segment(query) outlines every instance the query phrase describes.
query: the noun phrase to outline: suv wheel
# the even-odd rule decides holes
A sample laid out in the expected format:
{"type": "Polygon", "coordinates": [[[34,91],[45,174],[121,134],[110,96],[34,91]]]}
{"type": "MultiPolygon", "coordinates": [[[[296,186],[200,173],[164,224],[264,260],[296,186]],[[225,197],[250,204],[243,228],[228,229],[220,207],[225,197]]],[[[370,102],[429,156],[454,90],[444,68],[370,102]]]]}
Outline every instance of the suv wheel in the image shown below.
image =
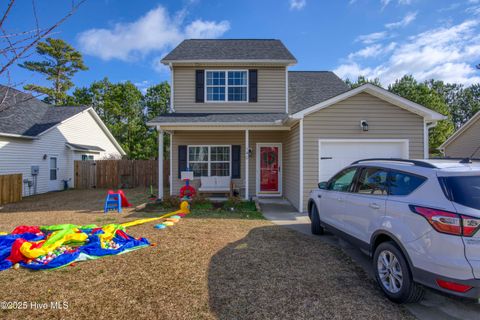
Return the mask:
{"type": "Polygon", "coordinates": [[[311,212],[310,216],[311,220],[311,233],[315,235],[323,235],[324,233],[324,229],[321,225],[319,213],[317,208],[315,204],[313,204],[311,208],[311,212]]]}
{"type": "Polygon", "coordinates": [[[383,291],[390,300],[399,303],[410,303],[420,301],[424,295],[424,288],[413,281],[410,269],[404,256],[395,243],[391,242],[383,242],[376,248],[373,261],[373,265],[376,279],[383,291]]]}

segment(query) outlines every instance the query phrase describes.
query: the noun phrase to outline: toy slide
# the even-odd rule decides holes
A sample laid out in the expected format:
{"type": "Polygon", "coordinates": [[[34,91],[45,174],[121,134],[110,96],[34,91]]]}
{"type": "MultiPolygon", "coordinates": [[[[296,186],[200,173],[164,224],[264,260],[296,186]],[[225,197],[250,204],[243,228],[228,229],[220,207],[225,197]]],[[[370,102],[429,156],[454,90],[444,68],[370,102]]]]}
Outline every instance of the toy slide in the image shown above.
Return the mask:
{"type": "MultiPolygon", "coordinates": [[[[144,238],[134,238],[126,233],[126,228],[176,216],[180,217],[190,213],[188,202],[183,201],[179,210],[156,217],[136,220],[120,224],[110,224],[100,227],[93,224],[82,226],[67,224],[44,226],[18,226],[10,234],[0,235],[0,271],[13,267],[17,270],[19,266],[35,270],[60,268],[72,264],[73,262],[99,258],[104,256],[121,254],[149,246],[150,242],[144,238]]],[[[164,221],[165,226],[172,225],[173,221],[164,221]]],[[[178,221],[177,218],[171,219],[178,221]]]]}
{"type": "Polygon", "coordinates": [[[120,189],[116,192],[115,192],[112,190],[108,190],[108,194],[119,194],[121,199],[121,206],[124,207],[131,207],[132,205],[128,200],[126,197],[125,192],[124,194],[123,190],[120,189]]]}

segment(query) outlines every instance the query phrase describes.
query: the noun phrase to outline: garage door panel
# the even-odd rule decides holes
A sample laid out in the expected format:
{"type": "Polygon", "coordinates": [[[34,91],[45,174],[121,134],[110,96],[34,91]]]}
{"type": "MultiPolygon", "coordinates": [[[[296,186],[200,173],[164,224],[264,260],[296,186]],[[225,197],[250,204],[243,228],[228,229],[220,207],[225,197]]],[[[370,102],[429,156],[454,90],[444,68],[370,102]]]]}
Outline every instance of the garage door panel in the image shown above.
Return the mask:
{"type": "Polygon", "coordinates": [[[369,158],[408,158],[408,142],[405,140],[393,140],[389,141],[385,140],[380,141],[376,140],[335,141],[319,140],[319,181],[326,181],[343,168],[358,160],[369,158]]]}

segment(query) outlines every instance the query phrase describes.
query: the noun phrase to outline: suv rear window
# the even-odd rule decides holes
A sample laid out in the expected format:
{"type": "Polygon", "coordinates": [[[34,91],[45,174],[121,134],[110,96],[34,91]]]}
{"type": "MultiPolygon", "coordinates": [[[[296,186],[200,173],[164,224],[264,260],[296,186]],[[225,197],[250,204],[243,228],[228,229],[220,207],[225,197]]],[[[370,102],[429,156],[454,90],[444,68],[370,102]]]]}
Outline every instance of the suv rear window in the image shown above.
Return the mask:
{"type": "Polygon", "coordinates": [[[402,172],[395,171],[391,171],[388,176],[389,188],[389,194],[396,196],[403,196],[408,195],[418,188],[427,178],[402,172]]]}
{"type": "Polygon", "coordinates": [[[448,192],[447,196],[450,200],[462,205],[476,209],[480,209],[480,176],[456,176],[454,177],[447,177],[441,178],[445,183],[448,192]]]}

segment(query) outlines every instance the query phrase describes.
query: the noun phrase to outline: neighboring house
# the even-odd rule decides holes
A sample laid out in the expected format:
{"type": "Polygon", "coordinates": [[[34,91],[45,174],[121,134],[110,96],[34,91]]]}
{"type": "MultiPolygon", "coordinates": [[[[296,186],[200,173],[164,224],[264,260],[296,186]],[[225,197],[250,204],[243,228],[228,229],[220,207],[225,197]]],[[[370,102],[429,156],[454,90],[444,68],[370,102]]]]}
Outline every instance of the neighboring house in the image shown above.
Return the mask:
{"type": "Polygon", "coordinates": [[[0,86],[0,175],[7,174],[21,173],[25,179],[37,184],[30,187],[24,182],[23,195],[26,196],[35,193],[41,193],[63,189],[63,180],[68,180],[69,186],[74,187],[74,160],[84,160],[110,158],[119,158],[126,154],[96,113],[91,107],[51,106],[33,97],[33,96],[11,88],[0,86]]]}
{"type": "MultiPolygon", "coordinates": [[[[429,109],[393,94],[381,88],[368,84],[352,90],[332,72],[288,71],[289,66],[296,64],[296,59],[279,40],[225,40],[186,40],[163,58],[162,62],[170,67],[172,79],[171,113],[162,115],[151,121],[149,125],[156,126],[160,133],[160,159],[163,155],[162,140],[163,133],[171,135],[172,143],[170,163],[171,194],[177,194],[184,183],[180,180],[180,172],[189,168],[194,171],[195,179],[193,185],[198,186],[200,176],[230,176],[244,198],[273,196],[286,197],[300,212],[305,210],[309,191],[317,186],[317,182],[326,180],[343,167],[360,158],[382,157],[423,158],[428,155],[428,129],[445,117],[429,109]]],[[[162,179],[160,169],[159,195],[163,198],[162,179]]]]}
{"type": "Polygon", "coordinates": [[[480,158],[480,112],[477,112],[472,118],[463,125],[439,147],[441,151],[446,157],[457,158],[480,158]]]}

